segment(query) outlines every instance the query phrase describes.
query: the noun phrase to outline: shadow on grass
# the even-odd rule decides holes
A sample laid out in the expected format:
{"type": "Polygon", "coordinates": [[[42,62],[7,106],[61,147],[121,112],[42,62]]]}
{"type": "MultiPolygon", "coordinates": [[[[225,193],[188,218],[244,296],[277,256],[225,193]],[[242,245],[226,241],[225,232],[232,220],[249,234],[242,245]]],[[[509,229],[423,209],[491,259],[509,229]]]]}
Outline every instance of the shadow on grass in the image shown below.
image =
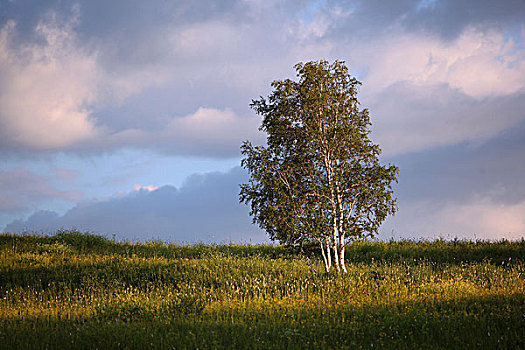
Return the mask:
{"type": "Polygon", "coordinates": [[[515,295],[459,298],[438,302],[421,301],[377,306],[352,307],[344,304],[340,308],[327,310],[316,305],[298,309],[292,314],[280,313],[275,310],[228,309],[198,314],[176,313],[153,316],[147,312],[127,313],[123,316],[102,313],[89,317],[73,320],[39,317],[29,317],[0,320],[0,341],[3,349],[66,348],[84,349],[129,348],[156,348],[160,349],[183,348],[287,349],[354,348],[429,349],[520,349],[525,347],[525,337],[523,339],[525,299],[523,293],[515,295]]]}

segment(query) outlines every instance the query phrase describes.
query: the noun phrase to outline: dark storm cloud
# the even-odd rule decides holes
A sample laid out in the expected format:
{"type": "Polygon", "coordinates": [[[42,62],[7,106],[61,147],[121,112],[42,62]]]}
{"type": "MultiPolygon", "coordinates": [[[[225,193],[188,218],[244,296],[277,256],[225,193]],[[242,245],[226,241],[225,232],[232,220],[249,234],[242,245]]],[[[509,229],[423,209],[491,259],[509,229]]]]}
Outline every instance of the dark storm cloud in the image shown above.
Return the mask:
{"type": "Polygon", "coordinates": [[[266,237],[251,222],[247,207],[238,203],[239,183],[246,181],[246,174],[241,168],[235,168],[227,173],[211,173],[190,176],[179,190],[169,185],[153,191],[140,190],[125,196],[98,202],[80,204],[59,217],[55,212],[37,212],[26,220],[15,220],[4,229],[8,232],[52,231],[62,228],[76,228],[80,230],[94,232],[110,236],[114,234],[118,239],[159,239],[189,243],[202,242],[262,242],[266,237]]]}

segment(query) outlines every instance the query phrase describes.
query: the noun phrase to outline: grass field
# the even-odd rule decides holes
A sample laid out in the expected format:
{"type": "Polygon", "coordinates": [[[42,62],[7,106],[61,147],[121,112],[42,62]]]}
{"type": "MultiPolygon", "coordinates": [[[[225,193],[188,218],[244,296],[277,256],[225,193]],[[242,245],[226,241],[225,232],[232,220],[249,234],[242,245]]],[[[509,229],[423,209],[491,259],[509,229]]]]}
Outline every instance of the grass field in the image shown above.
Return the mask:
{"type": "Polygon", "coordinates": [[[336,348],[349,349],[525,349],[525,241],[477,242],[454,241],[414,242],[363,242],[350,245],[347,252],[348,274],[324,274],[321,260],[314,250],[307,252],[312,266],[304,256],[284,247],[267,245],[176,246],[155,242],[139,244],[112,242],[101,237],[63,230],[52,236],[1,234],[0,239],[0,349],[58,348],[91,349],[121,348],[202,349],[304,349],[336,348]]]}

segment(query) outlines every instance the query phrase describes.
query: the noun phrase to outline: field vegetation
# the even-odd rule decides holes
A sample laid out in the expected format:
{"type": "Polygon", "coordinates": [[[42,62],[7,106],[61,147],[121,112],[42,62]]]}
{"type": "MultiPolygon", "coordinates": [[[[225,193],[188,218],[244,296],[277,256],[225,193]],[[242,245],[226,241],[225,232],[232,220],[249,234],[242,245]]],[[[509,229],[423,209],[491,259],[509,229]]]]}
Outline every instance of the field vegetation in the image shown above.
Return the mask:
{"type": "Polygon", "coordinates": [[[376,348],[409,349],[525,349],[525,241],[473,242],[468,241],[398,242],[361,242],[350,245],[346,251],[347,273],[325,273],[320,253],[312,246],[300,254],[296,249],[270,245],[204,245],[184,246],[155,242],[137,244],[113,242],[102,237],[73,231],[61,231],[52,236],[0,234],[0,348],[5,349],[58,348],[91,349],[119,348],[202,349],[225,348],[231,349],[376,348]]]}

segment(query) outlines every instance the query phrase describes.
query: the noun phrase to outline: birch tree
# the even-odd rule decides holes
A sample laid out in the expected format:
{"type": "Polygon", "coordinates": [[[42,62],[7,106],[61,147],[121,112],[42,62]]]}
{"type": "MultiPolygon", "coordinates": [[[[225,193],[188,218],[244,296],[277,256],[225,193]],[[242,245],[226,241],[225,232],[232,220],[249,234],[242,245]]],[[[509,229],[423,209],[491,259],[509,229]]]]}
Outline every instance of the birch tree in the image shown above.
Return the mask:
{"type": "Polygon", "coordinates": [[[253,221],[268,232],[271,239],[286,243],[313,241],[319,243],[327,272],[334,268],[338,271],[346,271],[345,260],[345,246],[352,241],[374,236],[385,218],[396,211],[396,200],[393,196],[392,182],[397,182],[398,168],[394,165],[381,165],[379,160],[380,148],[369,139],[371,124],[368,109],[361,109],[357,97],[360,82],[351,77],[344,62],[336,61],[331,64],[324,60],[315,62],[300,63],[295,66],[298,82],[289,79],[274,81],[271,86],[273,90],[268,97],[252,101],[251,106],[263,118],[260,130],[267,134],[267,146],[254,146],[246,140],[240,148],[244,157],[241,164],[251,174],[249,183],[240,185],[240,201],[250,205],[253,221]]]}

